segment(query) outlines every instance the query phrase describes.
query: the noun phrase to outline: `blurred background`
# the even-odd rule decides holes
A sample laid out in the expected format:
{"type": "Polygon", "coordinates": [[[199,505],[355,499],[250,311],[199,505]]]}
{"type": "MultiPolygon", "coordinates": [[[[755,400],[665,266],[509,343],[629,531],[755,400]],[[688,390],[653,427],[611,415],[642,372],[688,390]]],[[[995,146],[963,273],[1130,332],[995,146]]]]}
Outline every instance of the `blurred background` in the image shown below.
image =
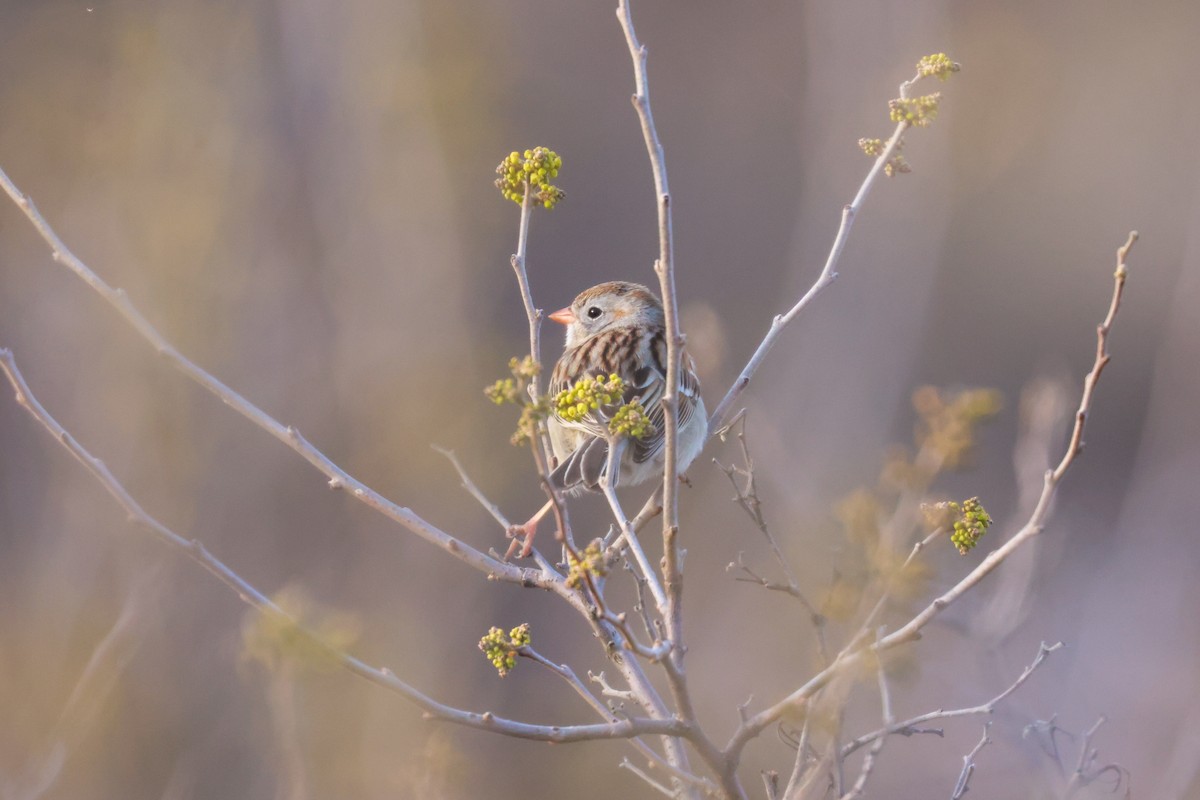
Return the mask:
{"type": "MultiPolygon", "coordinates": [[[[907,136],[912,174],[878,184],[858,220],[835,283],[788,331],[743,399],[765,512],[808,592],[819,600],[848,549],[835,510],[858,487],[874,487],[891,447],[913,440],[912,392],[922,385],[996,387],[1005,409],[982,433],[972,470],[942,477],[934,490],[949,497],[980,496],[998,524],[971,556],[935,548],[924,599],[952,584],[1021,523],[1045,464],[1057,459],[1111,290],[1115,249],[1135,227],[1142,233],[1081,459],[1068,475],[1046,534],[928,630],[892,681],[897,715],[984,702],[1013,681],[1044,641],[1067,642],[1000,710],[971,787],[982,797],[1052,797],[1063,784],[1055,765],[1021,729],[1049,717],[1076,735],[1106,714],[1093,746],[1128,769],[1141,796],[1200,797],[1200,551],[1195,542],[1200,466],[1200,301],[1196,75],[1200,5],[1183,2],[919,2],[634,3],[635,23],[650,52],[651,95],[671,178],[681,308],[712,409],[768,327],[816,278],[846,204],[870,166],[855,140],[890,133],[886,104],[921,55],[944,50],[962,64],[933,127],[907,136]]],[[[602,279],[653,281],[656,234],[651,174],[632,107],[632,67],[610,3],[318,0],[0,0],[0,163],[80,257],[128,296],[184,353],[306,436],[358,478],[477,547],[503,546],[502,534],[429,445],[453,447],[480,486],[515,520],[541,505],[527,451],[508,445],[515,417],[480,394],[527,345],[526,324],[510,265],[519,211],[492,187],[494,165],[511,150],[546,144],[563,155],[566,202],[533,218],[528,263],[536,304],[551,311],[602,279]]],[[[0,432],[0,798],[472,798],[653,796],[617,762],[632,751],[619,742],[549,747],[426,722],[404,700],[345,673],[266,667],[246,654],[247,608],[211,577],[132,526],[101,488],[2,391],[0,432]]],[[[569,609],[546,595],[490,582],[337,492],[303,461],[174,371],[81,281],[56,264],[17,207],[0,202],[0,347],[11,348],[38,398],[162,521],[205,546],[265,592],[302,594],[358,631],[354,652],[447,703],[543,722],[591,722],[578,696],[526,662],[502,681],[475,647],[487,627],[532,622],[536,647],[580,672],[605,668],[603,653],[569,609]]],[[[733,444],[710,444],[682,496],[692,677],[702,717],[722,742],[737,724],[736,703],[763,708],[812,674],[814,634],[794,605],[725,572],[738,554],[774,578],[767,548],[710,457],[736,462],[733,444]]],[[[895,738],[883,752],[872,786],[892,798],[948,796],[980,724],[947,722],[945,737],[895,738]]],[[[748,750],[743,779],[757,791],[759,769],[790,769],[791,751],[770,730],[748,750]]],[[[600,503],[584,497],[573,506],[576,529],[594,536],[608,525],[600,503]]],[[[869,688],[847,717],[850,735],[878,724],[869,688]]],[[[546,328],[543,359],[557,358],[560,332],[546,328]]],[[[1060,740],[1072,766],[1080,740],[1060,740]]]]}

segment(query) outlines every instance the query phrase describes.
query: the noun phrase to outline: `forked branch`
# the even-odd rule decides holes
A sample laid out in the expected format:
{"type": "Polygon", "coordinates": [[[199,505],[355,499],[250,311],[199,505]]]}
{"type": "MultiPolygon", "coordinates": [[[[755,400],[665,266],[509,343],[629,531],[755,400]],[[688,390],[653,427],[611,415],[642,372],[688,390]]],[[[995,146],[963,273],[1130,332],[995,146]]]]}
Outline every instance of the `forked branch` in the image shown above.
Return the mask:
{"type": "Polygon", "coordinates": [[[400,679],[388,669],[374,667],[339,649],[330,646],[267,596],[214,556],[199,541],[186,539],[146,512],[105,465],[81,445],[37,400],[18,368],[10,351],[0,348],[0,368],[15,391],[17,403],[25,410],[101,483],[134,522],[199,565],[236,593],[242,601],[262,612],[280,619],[346,670],[399,695],[422,709],[425,717],[514,737],[560,743],[605,739],[620,739],[659,734],[677,736],[687,733],[688,727],[682,720],[640,718],[611,720],[603,723],[566,726],[532,724],[500,717],[488,712],[478,713],[456,708],[434,700],[400,679]]]}
{"type": "Polygon", "coordinates": [[[1082,451],[1084,426],[1091,408],[1098,379],[1110,357],[1107,349],[1108,337],[1122,298],[1128,272],[1126,260],[1132,246],[1137,239],[1137,232],[1131,232],[1125,244],[1118,249],[1113,291],[1107,314],[1097,329],[1097,349],[1092,367],[1085,377],[1080,404],[1067,450],[1058,466],[1046,473],[1041,496],[1029,519],[1011,539],[989,554],[978,566],[899,628],[872,645],[853,643],[843,650],[832,663],[786,697],[743,722],[727,744],[724,752],[731,763],[737,763],[746,744],[790,710],[802,707],[840,671],[860,663],[867,647],[880,653],[917,639],[922,629],[946,608],[990,574],[1016,550],[1043,530],[1058,486],[1067,470],[1082,451]]]}

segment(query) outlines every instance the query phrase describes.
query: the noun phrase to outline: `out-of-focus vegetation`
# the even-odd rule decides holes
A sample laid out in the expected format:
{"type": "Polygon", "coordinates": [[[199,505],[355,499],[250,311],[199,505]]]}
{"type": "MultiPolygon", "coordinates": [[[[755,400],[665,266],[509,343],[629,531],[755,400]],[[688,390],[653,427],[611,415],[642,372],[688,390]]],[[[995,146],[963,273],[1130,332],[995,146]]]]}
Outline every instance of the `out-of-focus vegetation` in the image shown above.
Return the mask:
{"type": "MultiPolygon", "coordinates": [[[[774,315],[814,279],[843,205],[866,169],[855,147],[915,54],[944,48],[968,64],[933,127],[908,143],[914,172],[879,186],[858,223],[836,284],[796,323],[746,396],[762,502],[802,584],[837,605],[833,567],[855,557],[849,527],[864,508],[835,500],[875,481],[891,443],[911,440],[910,394],[921,384],[997,386],[1006,408],[981,434],[971,471],[942,477],[947,498],[982,497],[995,525],[967,557],[945,544],[906,588],[941,587],[1008,533],[1027,500],[1012,466],[1021,389],[1034,376],[1078,378],[1091,360],[1096,312],[1107,298],[1114,240],[1139,226],[1138,265],[1082,461],[1063,489],[1052,531],[922,640],[893,688],[900,714],[981,701],[1008,685],[1041,639],[1069,642],[998,718],[973,789],[1019,792],[1039,782],[1045,756],[1012,731],[1055,712],[1074,731],[1106,712],[1102,750],[1131,769],[1139,792],[1167,797],[1194,794],[1200,753],[1192,525],[1200,467],[1197,238],[1194,81],[1200,8],[1165,1],[1104,8],[1084,2],[767,4],[758,8],[639,6],[639,33],[653,53],[654,106],[671,173],[683,324],[710,400],[725,388],[774,315]]],[[[652,188],[633,111],[628,56],[611,9],[603,4],[209,0],[0,2],[0,161],[76,252],[135,302],[184,352],[305,435],[370,484],[483,549],[506,541],[429,444],[452,446],[486,492],[517,520],[543,502],[524,451],[507,446],[513,419],[478,396],[528,334],[510,267],[517,213],[490,185],[496,155],[516,141],[551,141],[571,164],[571,202],[534,219],[528,263],[537,304],[554,309],[602,279],[649,280],[656,247],[652,188]]],[[[527,797],[531,773],[544,797],[603,798],[645,789],[614,766],[626,751],[619,742],[554,748],[433,725],[397,698],[339,671],[258,668],[245,660],[246,644],[274,665],[281,632],[243,626],[243,609],[223,587],[133,530],[105,495],[9,401],[0,404],[0,796],[77,798],[384,797],[527,797]]],[[[15,208],[0,203],[0,346],[13,348],[39,397],[157,515],[268,590],[354,619],[355,650],[441,700],[538,721],[591,721],[577,697],[543,673],[518,668],[502,682],[476,649],[481,632],[531,622],[546,657],[601,670],[604,656],[566,610],[528,592],[487,582],[324,486],[317,473],[168,368],[77,280],[55,265],[15,208]]],[[[782,597],[733,580],[723,566],[763,545],[707,455],[727,456],[728,443],[705,451],[682,494],[691,672],[701,716],[736,724],[730,701],[777,699],[815,659],[813,636],[782,597]]],[[[978,728],[947,728],[947,739],[897,739],[875,773],[899,798],[946,791],[978,728]]],[[[572,508],[580,542],[608,529],[602,505],[585,497],[572,508]]],[[[746,774],[786,759],[786,745],[770,741],[751,751],[746,774]]],[[[848,722],[878,719],[865,705],[848,722]]]]}

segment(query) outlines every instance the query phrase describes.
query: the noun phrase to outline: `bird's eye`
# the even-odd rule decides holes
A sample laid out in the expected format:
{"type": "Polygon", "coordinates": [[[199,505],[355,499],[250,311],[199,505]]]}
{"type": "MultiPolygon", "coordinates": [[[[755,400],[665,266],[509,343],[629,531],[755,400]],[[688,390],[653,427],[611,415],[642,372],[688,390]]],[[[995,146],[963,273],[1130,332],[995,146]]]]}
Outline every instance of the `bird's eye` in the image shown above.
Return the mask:
{"type": "Polygon", "coordinates": [[[601,307],[593,306],[588,308],[587,312],[587,316],[592,319],[596,319],[601,316],[602,312],[601,307]]]}

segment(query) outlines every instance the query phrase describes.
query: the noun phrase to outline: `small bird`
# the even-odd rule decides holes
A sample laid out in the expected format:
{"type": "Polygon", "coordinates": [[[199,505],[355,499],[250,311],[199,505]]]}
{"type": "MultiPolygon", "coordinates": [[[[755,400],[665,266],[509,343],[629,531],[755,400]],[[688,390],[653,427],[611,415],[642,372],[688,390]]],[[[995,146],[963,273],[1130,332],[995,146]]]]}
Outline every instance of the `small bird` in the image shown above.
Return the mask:
{"type": "MultiPolygon", "coordinates": [[[[566,348],[553,370],[550,387],[552,397],[586,377],[617,375],[625,385],[624,403],[639,400],[653,427],[645,438],[631,440],[621,456],[619,471],[611,485],[634,485],[662,476],[665,453],[665,413],[660,401],[664,393],[667,368],[667,349],[664,312],[660,300],[643,285],[610,281],[591,288],[578,295],[571,305],[548,316],[566,327],[566,348]]],[[[557,487],[596,489],[607,466],[609,442],[608,417],[603,407],[571,422],[553,413],[548,422],[551,443],[559,465],[550,478],[557,487]]],[[[693,360],[684,352],[680,377],[677,468],[682,473],[701,451],[707,430],[707,419],[693,360]]]]}
{"type": "MultiPolygon", "coordinates": [[[[664,311],[660,300],[645,286],[627,282],[607,282],[581,292],[570,305],[547,316],[566,327],[566,348],[553,369],[549,390],[551,398],[586,377],[618,375],[625,385],[623,403],[639,400],[652,426],[644,438],[611,439],[608,424],[613,409],[601,407],[576,420],[567,420],[552,411],[547,423],[550,440],[558,464],[550,476],[551,483],[571,494],[597,489],[607,470],[610,443],[621,448],[619,466],[611,485],[636,485],[663,475],[665,454],[665,413],[661,402],[666,384],[667,348],[664,311]]],[[[678,397],[677,471],[684,471],[701,451],[707,435],[707,417],[693,360],[683,352],[678,397]]],[[[528,554],[537,524],[549,505],[526,523],[510,529],[510,535],[524,541],[523,556],[528,554]]]]}

